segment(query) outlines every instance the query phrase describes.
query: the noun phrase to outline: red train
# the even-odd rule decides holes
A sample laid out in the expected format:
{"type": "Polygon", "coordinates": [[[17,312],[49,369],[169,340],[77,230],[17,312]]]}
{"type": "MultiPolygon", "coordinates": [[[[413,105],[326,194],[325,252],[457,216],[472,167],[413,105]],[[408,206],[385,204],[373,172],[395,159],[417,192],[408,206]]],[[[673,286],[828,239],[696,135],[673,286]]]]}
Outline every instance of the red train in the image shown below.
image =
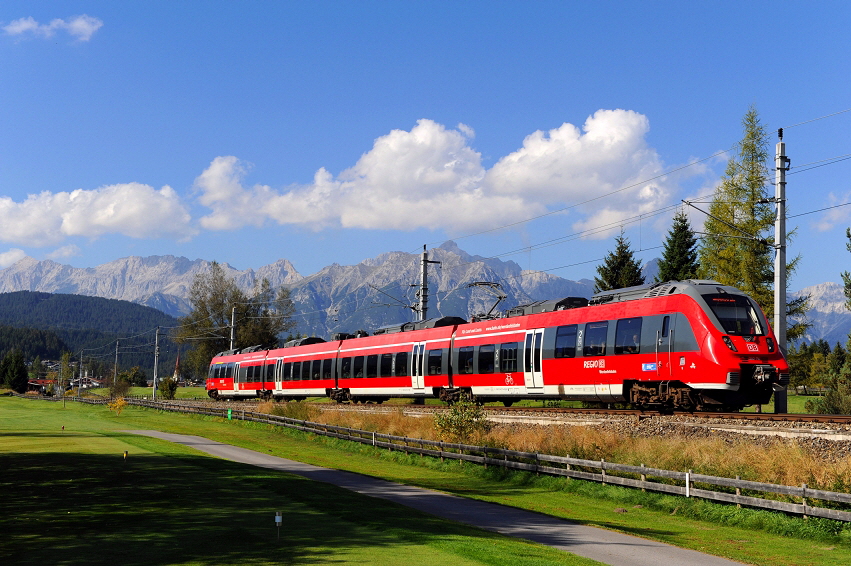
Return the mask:
{"type": "Polygon", "coordinates": [[[220,353],[212,359],[206,387],[211,398],[268,398],[295,400],[325,395],[339,402],[381,402],[391,397],[438,398],[450,403],[464,397],[480,402],[500,401],[507,405],[528,398],[629,403],[636,406],[673,409],[735,409],[769,402],[775,386],[788,384],[789,369],[765,316],[753,300],[737,289],[704,279],[661,283],[603,292],[589,300],[573,297],[518,306],[505,312],[502,318],[472,322],[456,317],[443,317],[378,329],[371,335],[361,331],[353,335],[333,335],[331,342],[318,338],[299,339],[274,350],[245,349],[220,353]]]}

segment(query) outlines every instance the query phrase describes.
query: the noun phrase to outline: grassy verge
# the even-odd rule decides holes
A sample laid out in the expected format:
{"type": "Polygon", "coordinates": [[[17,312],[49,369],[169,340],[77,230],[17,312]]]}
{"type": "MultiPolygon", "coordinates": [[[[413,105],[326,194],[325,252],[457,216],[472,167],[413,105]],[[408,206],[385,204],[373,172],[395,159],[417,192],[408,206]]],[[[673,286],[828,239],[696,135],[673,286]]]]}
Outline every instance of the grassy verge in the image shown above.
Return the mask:
{"type": "MultiPolygon", "coordinates": [[[[90,421],[100,431],[121,428],[151,428],[186,434],[197,434],[216,440],[319,465],[358,472],[413,485],[420,485],[469,497],[531,509],[583,523],[612,529],[757,564],[851,564],[851,547],[829,522],[807,521],[764,512],[746,510],[698,501],[642,493],[634,490],[549,478],[537,478],[528,474],[511,474],[490,470],[375,450],[371,448],[252,424],[157,413],[151,410],[127,409],[118,417],[111,416],[105,408],[71,405],[64,412],[59,404],[0,398],[0,428],[4,428],[4,417],[12,404],[29,403],[39,411],[74,416],[74,426],[85,428],[90,421]]],[[[136,444],[141,441],[120,437],[123,442],[136,444]]],[[[29,422],[49,422],[40,417],[29,422]]]]}
{"type": "MultiPolygon", "coordinates": [[[[244,428],[131,409],[116,417],[101,407],[74,405],[62,410],[62,404],[20,400],[3,401],[0,417],[0,460],[4,470],[0,477],[0,556],[6,564],[299,564],[315,562],[390,564],[411,561],[433,564],[594,564],[590,561],[545,547],[431,517],[407,508],[287,474],[234,463],[202,455],[189,448],[154,439],[118,432],[117,428],[147,426],[169,428],[169,421],[192,421],[183,431],[201,433],[213,429],[244,428]],[[285,513],[279,539],[274,520],[276,510],[285,513]]],[[[250,430],[249,437],[270,435],[250,430]]]]}

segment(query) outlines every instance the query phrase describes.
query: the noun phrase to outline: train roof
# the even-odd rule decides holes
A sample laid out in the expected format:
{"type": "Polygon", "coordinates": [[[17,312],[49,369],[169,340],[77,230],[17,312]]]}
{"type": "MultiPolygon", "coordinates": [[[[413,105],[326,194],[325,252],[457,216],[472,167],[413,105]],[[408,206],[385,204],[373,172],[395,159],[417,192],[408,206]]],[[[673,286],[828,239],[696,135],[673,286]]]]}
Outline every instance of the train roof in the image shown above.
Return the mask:
{"type": "Polygon", "coordinates": [[[718,293],[743,294],[738,288],[725,285],[713,280],[690,279],[681,281],[669,281],[611,290],[597,293],[590,298],[589,305],[596,305],[676,294],[685,294],[693,296],[718,293]]]}
{"type": "Polygon", "coordinates": [[[588,305],[588,299],[581,297],[566,297],[561,299],[543,300],[517,306],[504,311],[504,318],[507,318],[532,314],[542,313],[584,307],[588,305]]]}
{"type": "Polygon", "coordinates": [[[453,326],[461,324],[466,324],[468,321],[460,317],[452,316],[447,316],[443,317],[438,317],[422,321],[408,322],[400,324],[381,327],[374,331],[374,335],[387,334],[410,331],[443,327],[448,326],[453,326]]]}

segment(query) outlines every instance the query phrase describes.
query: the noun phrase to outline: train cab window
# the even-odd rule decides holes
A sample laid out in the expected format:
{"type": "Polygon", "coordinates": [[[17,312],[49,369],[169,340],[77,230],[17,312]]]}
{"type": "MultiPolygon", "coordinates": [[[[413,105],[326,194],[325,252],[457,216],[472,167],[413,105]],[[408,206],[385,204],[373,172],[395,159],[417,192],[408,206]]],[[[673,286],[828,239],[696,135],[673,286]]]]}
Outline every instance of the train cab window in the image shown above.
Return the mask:
{"type": "Polygon", "coordinates": [[[473,361],[474,349],[471,345],[466,347],[463,347],[458,350],[458,374],[473,374],[473,361]]]}
{"type": "Polygon", "coordinates": [[[233,363],[229,363],[225,365],[225,373],[224,377],[227,378],[233,378],[234,376],[235,364],[233,363]]]}
{"type": "Polygon", "coordinates": [[[378,354],[373,354],[366,356],[366,377],[371,378],[378,377],[378,354]]]}
{"type": "Polygon", "coordinates": [[[500,372],[507,373],[517,371],[517,354],[518,346],[516,342],[504,343],[499,345],[499,362],[500,372]]]}
{"type": "Polygon", "coordinates": [[[379,364],[379,376],[384,377],[390,377],[393,375],[392,370],[393,353],[385,353],[380,355],[379,364]]]}
{"type": "Polygon", "coordinates": [[[622,354],[635,354],[640,352],[640,344],[642,321],[641,317],[622,319],[617,321],[614,353],[617,355],[622,354]]]}
{"type": "Polygon", "coordinates": [[[408,370],[408,352],[399,352],[395,354],[395,376],[405,376],[409,375],[408,370]]]}
{"type": "Polygon", "coordinates": [[[575,357],[576,353],[577,325],[570,325],[557,327],[554,354],[554,358],[570,358],[575,357]]]}
{"type": "Polygon", "coordinates": [[[437,349],[433,350],[428,350],[428,375],[440,375],[443,373],[442,368],[442,359],[443,349],[437,349]]]}
{"type": "Polygon", "coordinates": [[[341,361],[341,376],[340,374],[341,379],[348,379],[352,377],[351,372],[352,362],[352,358],[342,358],[341,361]]]}
{"type": "Polygon", "coordinates": [[[479,373],[493,373],[495,368],[495,349],[494,345],[484,345],[479,347],[478,364],[478,369],[479,373]]]}
{"type": "Polygon", "coordinates": [[[352,373],[354,378],[364,378],[364,356],[357,356],[353,358],[352,373]]]}
{"type": "Polygon", "coordinates": [[[329,358],[322,361],[322,379],[333,379],[333,360],[329,358]]]}
{"type": "Polygon", "coordinates": [[[583,356],[601,356],[606,354],[606,345],[608,330],[608,321],[599,321],[585,324],[585,336],[583,352],[583,356]]]}
{"type": "Polygon", "coordinates": [[[760,316],[752,303],[747,297],[739,295],[732,295],[725,293],[702,295],[704,299],[721,324],[726,333],[736,335],[763,335],[764,331],[760,316]]]}
{"type": "Polygon", "coordinates": [[[663,319],[661,335],[663,337],[668,337],[670,326],[670,316],[666,315],[663,319]]]}

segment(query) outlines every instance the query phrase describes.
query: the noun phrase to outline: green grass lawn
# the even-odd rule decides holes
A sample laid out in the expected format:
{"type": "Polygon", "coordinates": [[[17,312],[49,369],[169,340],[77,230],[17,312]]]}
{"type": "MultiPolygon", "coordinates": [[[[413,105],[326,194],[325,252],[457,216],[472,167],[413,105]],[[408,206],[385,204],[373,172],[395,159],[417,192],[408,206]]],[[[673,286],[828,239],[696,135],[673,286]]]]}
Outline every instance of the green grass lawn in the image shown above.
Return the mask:
{"type": "MultiPolygon", "coordinates": [[[[789,390],[787,394],[787,412],[794,414],[805,414],[807,413],[805,405],[808,400],[817,399],[813,396],[796,395],[793,390],[789,390]]],[[[762,412],[767,413],[774,413],[774,397],[772,396],[770,403],[766,405],[762,405],[762,412]]],[[[756,412],[756,406],[744,408],[743,412],[756,412]]]]}
{"type": "MultiPolygon", "coordinates": [[[[490,535],[459,533],[448,538],[420,528],[435,519],[379,521],[385,512],[361,521],[360,514],[389,504],[360,499],[353,503],[359,511],[352,516],[352,494],[322,491],[318,486],[288,476],[219,461],[155,439],[124,435],[117,430],[143,428],[191,434],[313,464],[352,471],[523,508],[757,564],[851,564],[851,547],[843,534],[831,535],[820,520],[808,520],[584,482],[500,471],[377,450],[370,447],[254,424],[128,408],[118,417],[104,407],[68,403],[64,411],[61,403],[4,398],[0,400],[0,456],[4,461],[1,493],[15,493],[14,502],[0,497],[0,526],[7,535],[0,544],[0,555],[26,556],[41,534],[50,533],[49,550],[33,550],[39,558],[55,563],[55,549],[68,547],[89,555],[87,561],[103,562],[95,548],[157,551],[158,532],[167,548],[182,541],[193,551],[181,550],[167,562],[226,563],[240,558],[232,546],[249,548],[242,559],[247,562],[289,561],[268,551],[295,552],[293,561],[409,561],[405,548],[414,548],[419,563],[420,553],[435,552],[436,562],[489,561],[490,535]],[[286,548],[271,545],[274,510],[290,511],[308,531],[330,521],[334,530],[364,528],[374,537],[393,535],[367,552],[356,540],[340,549],[341,537],[306,541],[293,532],[286,548]],[[94,531],[79,531],[89,524],[101,525],[108,534],[89,540],[94,531]],[[51,450],[22,450],[28,444],[53,443],[51,450]],[[32,471],[22,475],[9,471],[20,467],[32,471]],[[85,513],[87,521],[76,521],[73,513],[85,513]],[[121,457],[124,450],[131,452],[126,465],[121,457]],[[52,520],[62,520],[58,531],[52,520]],[[336,499],[348,502],[336,507],[336,499]],[[140,529],[137,519],[149,528],[140,529]]],[[[542,560],[537,550],[499,551],[497,563],[542,560]]],[[[402,510],[400,516],[415,515],[414,511],[402,510]]],[[[553,560],[569,560],[561,552],[553,560]]]]}
{"type": "Polygon", "coordinates": [[[220,460],[170,442],[118,432],[122,427],[163,428],[187,432],[244,427],[128,408],[118,417],[102,406],[54,403],[6,398],[0,401],[0,533],[0,561],[6,564],[260,564],[348,563],[391,564],[410,562],[433,564],[591,564],[595,563],[557,550],[449,522],[397,505],[287,474],[220,460]],[[274,520],[276,510],[285,514],[279,538],[274,520]]]}

